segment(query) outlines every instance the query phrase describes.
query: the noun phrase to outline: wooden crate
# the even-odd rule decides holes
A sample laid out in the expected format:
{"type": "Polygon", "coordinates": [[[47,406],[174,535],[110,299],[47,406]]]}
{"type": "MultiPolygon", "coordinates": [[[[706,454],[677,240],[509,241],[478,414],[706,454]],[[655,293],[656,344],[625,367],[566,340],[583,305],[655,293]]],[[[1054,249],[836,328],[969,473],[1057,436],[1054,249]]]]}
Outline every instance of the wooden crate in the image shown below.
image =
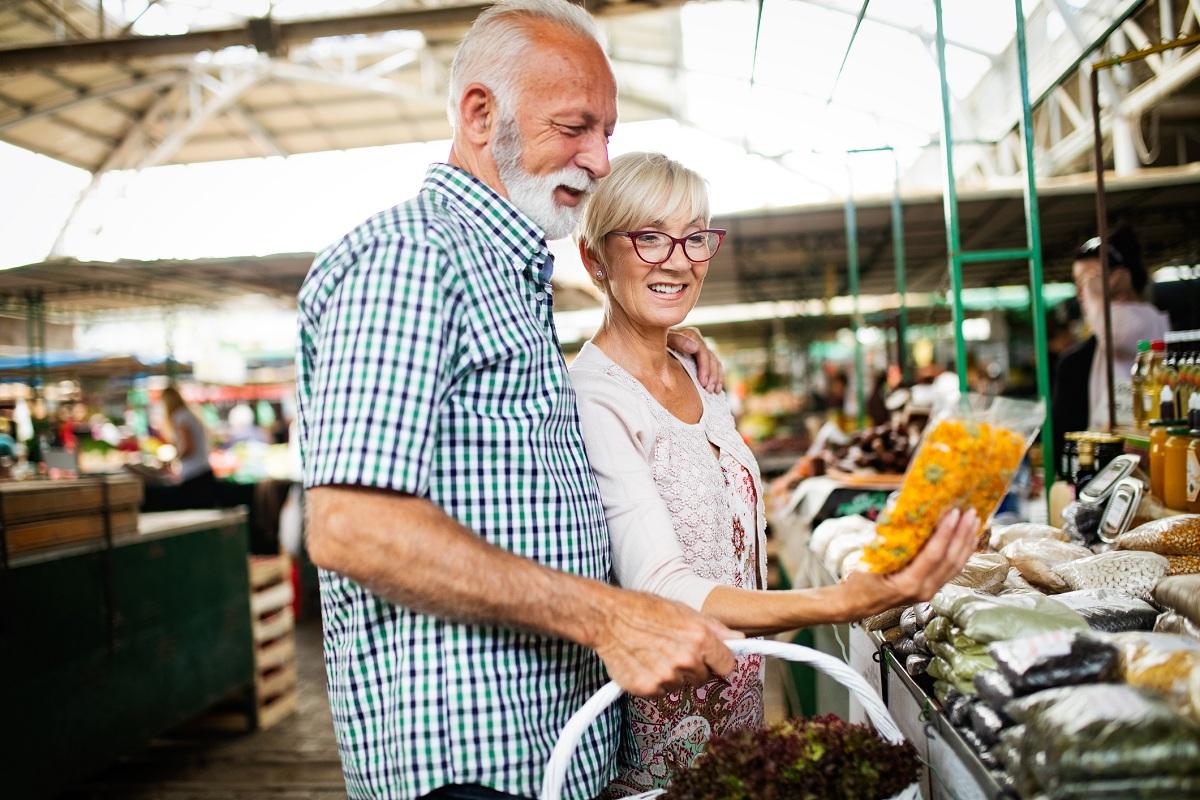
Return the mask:
{"type": "Polygon", "coordinates": [[[143,495],[143,484],[139,479],[124,475],[87,479],[52,481],[40,480],[0,484],[0,497],[7,551],[10,556],[45,550],[60,546],[102,540],[105,534],[105,488],[101,483],[107,483],[109,522],[113,537],[126,536],[137,533],[138,511],[143,495]]]}
{"type": "Polygon", "coordinates": [[[207,731],[243,732],[269,729],[295,712],[297,697],[297,673],[295,661],[294,617],[292,607],[291,560],[287,555],[276,556],[251,556],[249,560],[251,631],[254,644],[255,679],[253,686],[220,704],[194,726],[207,731]]]}

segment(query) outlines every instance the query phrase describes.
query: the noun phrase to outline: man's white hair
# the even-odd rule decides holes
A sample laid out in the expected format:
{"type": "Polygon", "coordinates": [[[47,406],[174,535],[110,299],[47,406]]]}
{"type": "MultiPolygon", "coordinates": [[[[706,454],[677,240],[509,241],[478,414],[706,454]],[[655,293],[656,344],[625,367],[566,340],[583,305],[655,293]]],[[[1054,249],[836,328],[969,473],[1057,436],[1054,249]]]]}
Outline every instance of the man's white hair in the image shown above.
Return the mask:
{"type": "Polygon", "coordinates": [[[497,99],[502,117],[514,114],[517,100],[518,75],[523,63],[521,57],[524,50],[533,43],[529,36],[528,21],[547,20],[594,40],[603,48],[595,21],[585,9],[565,0],[501,0],[478,16],[457,50],[450,69],[448,108],[448,116],[452,127],[457,129],[459,106],[465,86],[477,82],[487,87],[497,99]]]}

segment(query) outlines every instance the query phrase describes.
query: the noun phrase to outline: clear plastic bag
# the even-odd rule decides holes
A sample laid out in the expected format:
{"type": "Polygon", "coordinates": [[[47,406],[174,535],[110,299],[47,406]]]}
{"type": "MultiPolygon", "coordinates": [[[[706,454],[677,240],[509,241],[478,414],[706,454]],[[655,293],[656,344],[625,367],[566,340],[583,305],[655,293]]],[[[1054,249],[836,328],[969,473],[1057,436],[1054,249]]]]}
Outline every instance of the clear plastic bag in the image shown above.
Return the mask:
{"type": "Polygon", "coordinates": [[[915,634],[918,628],[916,620],[916,616],[914,608],[910,606],[905,608],[901,614],[899,623],[901,628],[905,635],[910,637],[915,634]]]}
{"type": "Polygon", "coordinates": [[[1005,557],[997,553],[975,553],[969,557],[962,571],[948,582],[952,585],[973,589],[990,594],[994,594],[999,591],[1008,574],[1009,565],[1005,557]]]}
{"type": "Polygon", "coordinates": [[[905,658],[905,671],[912,677],[917,677],[925,673],[932,657],[925,655],[915,654],[905,658]]]}
{"type": "Polygon", "coordinates": [[[848,533],[874,530],[874,523],[861,515],[850,515],[842,517],[833,517],[825,520],[813,531],[809,541],[809,548],[819,561],[824,561],[826,553],[831,543],[842,535],[848,533]]]}
{"type": "Polygon", "coordinates": [[[1003,548],[1002,554],[1008,561],[1027,581],[1044,590],[1053,593],[1063,592],[1069,588],[1063,579],[1054,572],[1054,568],[1064,563],[1093,555],[1089,549],[1081,545],[1050,539],[1020,539],[1003,548]]]}
{"type": "Polygon", "coordinates": [[[1117,540],[1117,547],[1124,550],[1147,551],[1167,556],[1200,556],[1200,515],[1177,515],[1149,522],[1120,535],[1117,540]]]}
{"type": "Polygon", "coordinates": [[[959,604],[953,616],[954,623],[968,637],[978,642],[987,643],[1012,639],[1063,629],[1087,630],[1088,625],[1081,616],[1069,608],[1042,595],[1032,594],[1013,594],[1004,596],[979,598],[959,604]]]}
{"type": "Polygon", "coordinates": [[[1182,615],[1195,624],[1200,625],[1200,575],[1187,575],[1167,577],[1160,581],[1154,591],[1154,600],[1161,605],[1182,615]]]}
{"type": "Polygon", "coordinates": [[[854,552],[861,551],[863,547],[874,539],[874,534],[868,530],[850,530],[842,533],[829,543],[822,564],[830,574],[841,577],[839,571],[844,560],[854,552]]]}
{"type": "Polygon", "coordinates": [[[994,643],[987,648],[999,671],[1016,695],[1023,695],[1055,687],[1107,681],[1112,679],[1117,671],[1117,651],[1112,645],[1099,640],[1092,635],[1076,631],[1054,631],[1041,635],[994,643]]]}
{"type": "Polygon", "coordinates": [[[1040,541],[1045,540],[1068,541],[1068,535],[1060,529],[1051,526],[1033,523],[1017,523],[1012,525],[992,527],[991,544],[993,548],[998,551],[1015,542],[1023,540],[1040,541]]]}
{"type": "Polygon", "coordinates": [[[974,692],[973,678],[981,672],[997,668],[996,664],[983,645],[975,643],[959,648],[945,642],[936,642],[931,645],[933,653],[947,664],[955,682],[971,683],[974,692]]]}
{"type": "Polygon", "coordinates": [[[985,398],[969,394],[950,413],[940,416],[927,428],[904,477],[900,492],[879,517],[876,539],[865,549],[864,564],[874,572],[887,573],[900,569],[914,557],[931,534],[942,515],[952,508],[975,508],[981,521],[988,520],[1004,495],[1044,417],[1044,405],[1002,398],[985,398]]]}
{"type": "Polygon", "coordinates": [[[1014,567],[1010,567],[1008,575],[1002,585],[998,594],[1005,594],[1039,592],[1040,590],[1023,577],[1018,569],[1014,567]]]}
{"type": "Polygon", "coordinates": [[[1164,611],[1157,619],[1153,629],[1154,633],[1161,633],[1187,636],[1200,641],[1200,627],[1175,611],[1164,611]]]}
{"type": "MultiPolygon", "coordinates": [[[[948,688],[953,688],[958,696],[974,694],[975,690],[972,682],[962,680],[956,677],[948,662],[938,657],[933,657],[927,667],[927,674],[941,682],[948,688]]],[[[953,699],[946,708],[953,708],[953,699]]]]}
{"type": "Polygon", "coordinates": [[[1103,505],[1076,501],[1069,504],[1062,512],[1063,522],[1063,530],[1067,535],[1070,541],[1086,544],[1093,544],[1099,541],[1099,531],[1104,509],[1103,505]]]}
{"type": "Polygon", "coordinates": [[[1001,733],[1007,725],[1003,719],[987,704],[982,702],[976,702],[971,706],[968,717],[972,730],[986,748],[991,748],[997,744],[1001,733]]]}
{"type": "Polygon", "coordinates": [[[924,631],[927,642],[942,641],[949,641],[953,624],[949,618],[941,616],[936,616],[925,626],[924,631]]]}
{"type": "Polygon", "coordinates": [[[1103,588],[1116,589],[1141,599],[1149,599],[1155,586],[1165,575],[1169,565],[1165,557],[1153,553],[1133,551],[1110,551],[1065,563],[1055,568],[1055,573],[1072,589],[1096,589],[1103,588]]]}
{"type": "Polygon", "coordinates": [[[901,614],[905,607],[899,606],[866,618],[861,622],[862,626],[865,631],[879,631],[899,625],[901,614]]]}
{"type": "Polygon", "coordinates": [[[933,608],[931,603],[927,602],[917,603],[914,608],[917,624],[924,627],[936,616],[936,612],[933,608]]]}
{"type": "Polygon", "coordinates": [[[1112,633],[1126,631],[1149,630],[1153,625],[1158,613],[1155,608],[1145,601],[1131,596],[1121,591],[1109,589],[1086,589],[1056,595],[1054,599],[1073,610],[1086,620],[1092,630],[1112,633]]]}
{"type": "Polygon", "coordinates": [[[1134,632],[1113,635],[1112,639],[1120,655],[1120,677],[1129,685],[1157,691],[1169,696],[1183,712],[1200,722],[1200,667],[1200,643],[1187,637],[1161,633],[1134,632]]]}
{"type": "MultiPolygon", "coordinates": [[[[1021,744],[1023,768],[1031,773],[1040,787],[1053,797],[1059,787],[1084,781],[1126,780],[1139,777],[1170,780],[1167,786],[1181,785],[1184,778],[1200,774],[1200,726],[1175,712],[1168,702],[1135,687],[1117,684],[1095,684],[1046,690],[1011,702],[1005,709],[1012,718],[1026,727],[1021,744]]],[[[1174,797],[1169,791],[1161,797],[1174,797]]]]}
{"type": "Polygon", "coordinates": [[[981,701],[988,704],[1006,723],[1012,721],[1004,710],[1007,703],[1014,699],[1015,693],[1012,687],[998,670],[990,670],[976,674],[973,679],[973,684],[981,701]]]}
{"type": "Polygon", "coordinates": [[[897,625],[886,629],[881,634],[885,643],[893,643],[902,639],[904,635],[902,629],[897,625]]]}
{"type": "Polygon", "coordinates": [[[1192,555],[1167,555],[1168,569],[1167,574],[1170,576],[1194,574],[1200,573],[1200,556],[1192,555]]]}

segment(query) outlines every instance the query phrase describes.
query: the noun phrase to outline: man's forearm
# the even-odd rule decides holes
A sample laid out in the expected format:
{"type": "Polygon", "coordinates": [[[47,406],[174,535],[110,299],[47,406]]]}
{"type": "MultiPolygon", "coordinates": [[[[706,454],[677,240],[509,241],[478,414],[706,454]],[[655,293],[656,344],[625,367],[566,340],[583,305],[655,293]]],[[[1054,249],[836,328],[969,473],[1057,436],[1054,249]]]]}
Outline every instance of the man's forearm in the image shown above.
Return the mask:
{"type": "Polygon", "coordinates": [[[310,556],[317,566],[343,574],[386,600],[423,613],[468,622],[501,624],[535,631],[592,646],[615,590],[602,583],[554,570],[487,543],[427,500],[383,491],[348,487],[322,487],[310,490],[307,501],[310,556]]]}

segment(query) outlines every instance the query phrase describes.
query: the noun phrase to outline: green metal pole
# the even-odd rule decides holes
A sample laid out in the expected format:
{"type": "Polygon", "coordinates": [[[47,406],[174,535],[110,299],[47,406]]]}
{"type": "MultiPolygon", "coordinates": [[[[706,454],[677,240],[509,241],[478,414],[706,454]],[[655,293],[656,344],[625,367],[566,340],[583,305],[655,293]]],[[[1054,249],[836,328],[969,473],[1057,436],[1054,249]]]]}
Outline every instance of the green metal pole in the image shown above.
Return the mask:
{"type": "Polygon", "coordinates": [[[1055,476],[1053,425],[1050,413],[1051,395],[1048,355],[1041,236],[1035,171],[1032,112],[1029,96],[1028,73],[1024,17],[1022,0],[1015,0],[1016,22],[1016,37],[1022,106],[1022,136],[1025,152],[1025,171],[1026,179],[1023,196],[1027,230],[1027,243],[1030,250],[1030,288],[1035,346],[1038,391],[1046,410],[1042,430],[1042,443],[1047,503],[1055,476]]]}
{"type": "Polygon", "coordinates": [[[934,0],[936,23],[936,45],[942,107],[942,148],[946,164],[945,173],[944,206],[950,271],[956,363],[960,391],[965,394],[968,388],[965,338],[963,332],[964,313],[962,299],[962,263],[960,257],[960,236],[953,152],[953,142],[950,109],[950,92],[948,84],[946,61],[946,47],[941,0],[934,0]]]}
{"type": "Polygon", "coordinates": [[[899,363],[904,381],[909,382],[911,375],[907,338],[908,322],[906,288],[906,268],[903,221],[900,187],[900,172],[898,159],[893,149],[894,178],[892,205],[893,248],[896,288],[899,300],[897,332],[899,363]]]}
{"type": "Polygon", "coordinates": [[[847,240],[849,283],[849,291],[853,299],[853,308],[851,326],[854,337],[856,397],[857,405],[857,421],[860,428],[865,427],[866,411],[865,405],[864,368],[863,348],[859,336],[860,319],[859,296],[859,270],[856,213],[852,187],[848,180],[848,189],[845,210],[845,223],[847,240]]]}

